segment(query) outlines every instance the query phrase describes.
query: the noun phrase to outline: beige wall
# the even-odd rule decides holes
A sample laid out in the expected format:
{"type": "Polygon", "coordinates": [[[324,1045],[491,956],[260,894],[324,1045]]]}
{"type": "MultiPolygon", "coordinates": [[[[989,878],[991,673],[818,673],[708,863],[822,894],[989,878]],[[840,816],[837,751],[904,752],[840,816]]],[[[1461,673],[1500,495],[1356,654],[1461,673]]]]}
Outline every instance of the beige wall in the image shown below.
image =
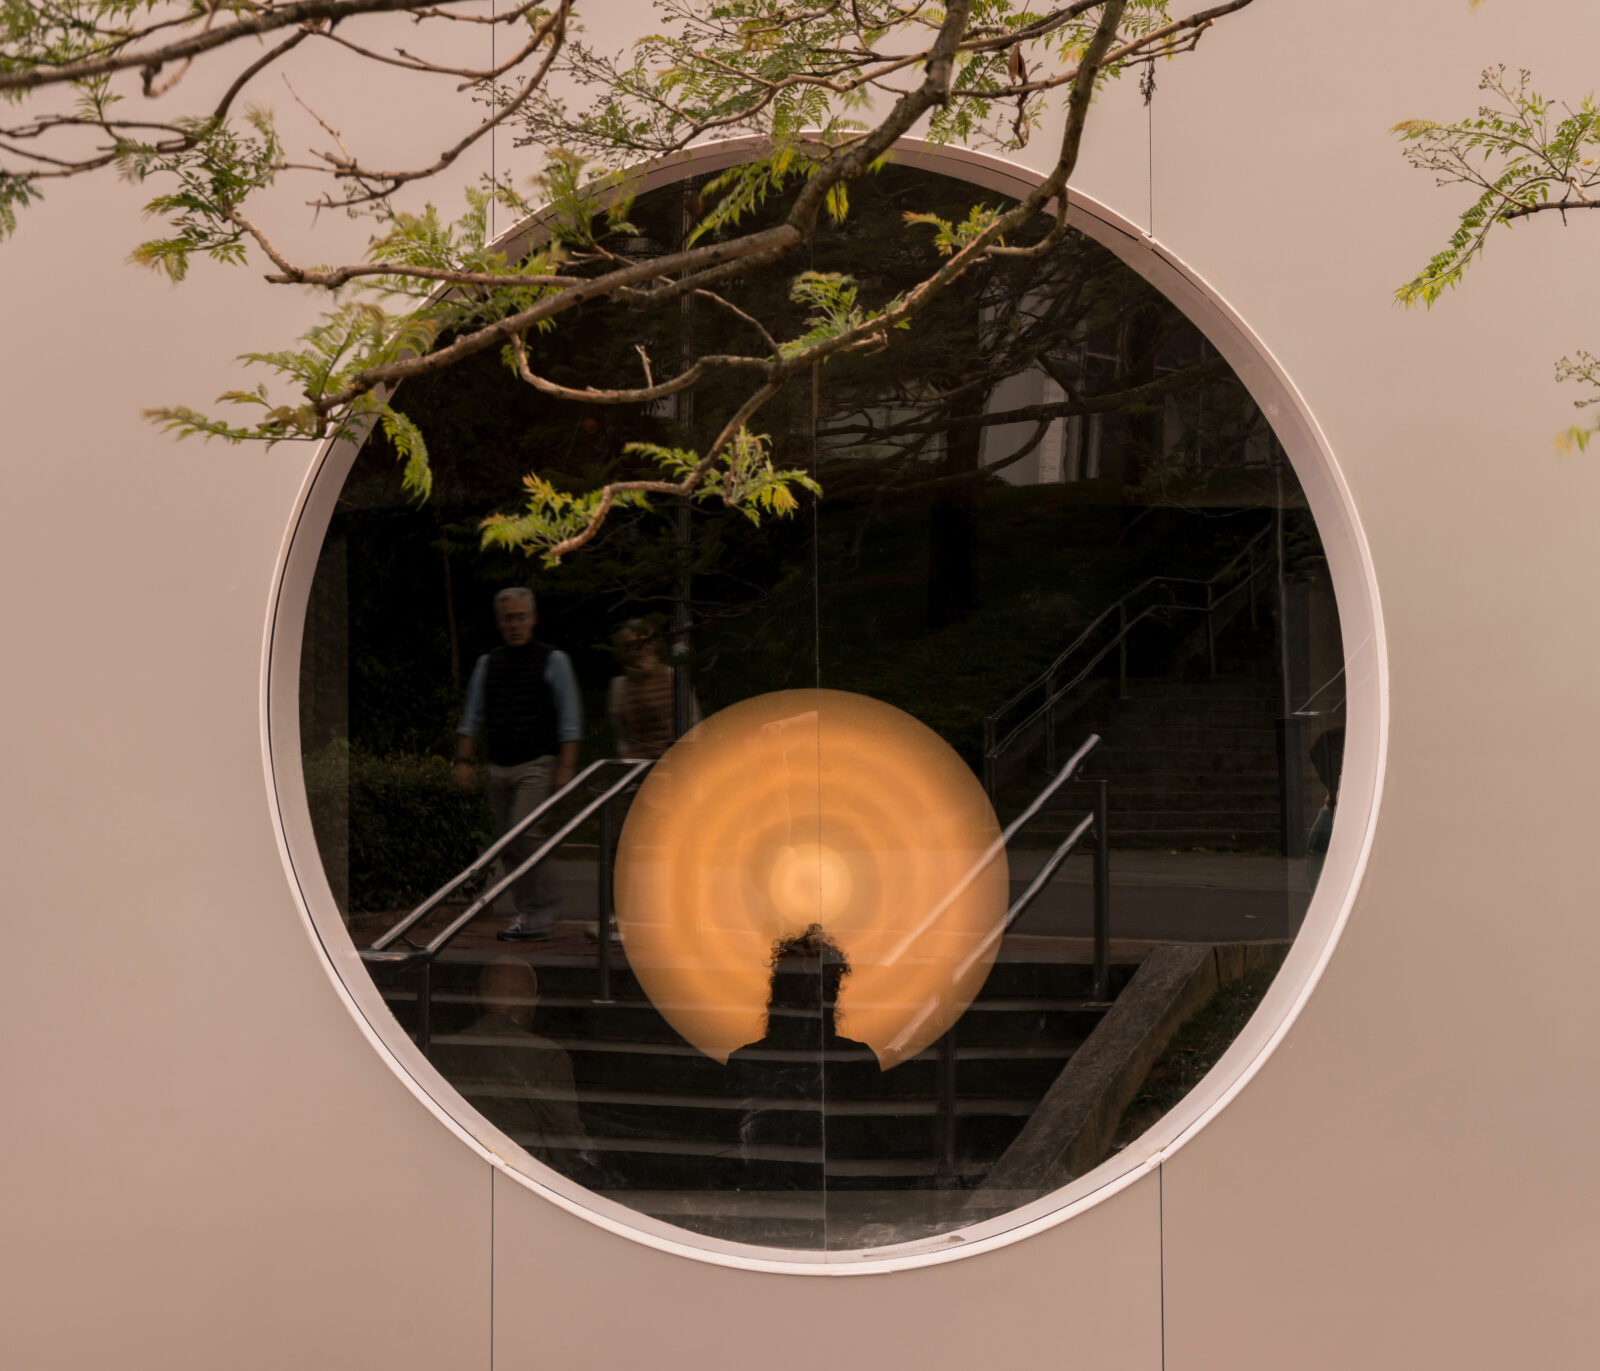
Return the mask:
{"type": "MultiPolygon", "coordinates": [[[[1447,234],[1455,200],[1405,168],[1385,130],[1401,117],[1465,112],[1483,64],[1530,65],[1557,92],[1588,90],[1600,15],[1584,0],[1408,0],[1263,0],[1158,74],[1153,181],[1156,237],[1238,313],[1305,397],[1363,524],[1382,602],[1389,675],[1388,769],[1367,872],[1324,972],[1276,1049],[1234,1099],[1119,1194],[1023,1241],[917,1271],[821,1280],[734,1269],[645,1246],[571,1215],[496,1167],[391,1068],[327,968],[282,860],[262,759],[262,663],[274,569],[313,453],[173,445],[138,420],[141,405],[205,400],[238,379],[224,359],[302,327],[311,305],[208,267],[179,289],[120,264],[140,231],[135,191],[111,182],[56,191],[0,252],[7,714],[11,781],[3,828],[7,879],[0,1362],[15,1367],[503,1367],[1080,1365],[1107,1368],[1557,1367],[1590,1365],[1583,1283],[1600,1192],[1587,1177],[1596,1053],[1588,704],[1597,683],[1590,534],[1600,512],[1600,463],[1554,457],[1548,437],[1572,420],[1550,362],[1600,337],[1594,225],[1531,224],[1495,246],[1467,289],[1424,317],[1397,311],[1389,294],[1447,234]]],[[[1113,212],[1147,222],[1146,120],[1130,87],[1101,109],[1080,183],[1113,212]]],[[[393,97],[382,105],[396,147],[428,132],[426,103],[393,97]]],[[[620,42],[638,5],[614,5],[589,23],[620,42]]],[[[1326,882],[1311,924],[1331,932],[1343,910],[1326,882]]],[[[1307,945],[1295,976],[1309,986],[1320,949],[1307,945]]]]}

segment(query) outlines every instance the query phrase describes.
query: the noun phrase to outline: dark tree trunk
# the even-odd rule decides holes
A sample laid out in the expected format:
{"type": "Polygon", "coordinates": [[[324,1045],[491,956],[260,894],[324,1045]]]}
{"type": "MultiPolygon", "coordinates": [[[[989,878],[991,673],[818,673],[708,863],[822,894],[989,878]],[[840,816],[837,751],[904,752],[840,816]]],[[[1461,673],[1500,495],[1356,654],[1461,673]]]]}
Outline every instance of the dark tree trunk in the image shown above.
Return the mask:
{"type": "MultiPolygon", "coordinates": [[[[943,488],[934,500],[930,520],[928,595],[928,626],[931,631],[966,620],[977,608],[978,594],[977,510],[976,505],[978,481],[960,481],[943,488]]],[[[945,473],[951,475],[977,471],[980,461],[983,429],[977,425],[960,425],[949,430],[945,473]]],[[[952,420],[982,414],[988,391],[976,389],[951,410],[952,420]]]]}

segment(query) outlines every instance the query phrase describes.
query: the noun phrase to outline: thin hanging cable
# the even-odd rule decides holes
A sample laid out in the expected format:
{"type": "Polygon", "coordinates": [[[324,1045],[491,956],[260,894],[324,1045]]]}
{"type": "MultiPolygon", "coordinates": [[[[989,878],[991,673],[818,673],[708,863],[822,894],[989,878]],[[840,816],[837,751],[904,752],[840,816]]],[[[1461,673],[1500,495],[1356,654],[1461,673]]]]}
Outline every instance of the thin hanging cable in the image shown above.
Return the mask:
{"type": "MultiPolygon", "coordinates": [[[[826,1002],[826,967],[819,962],[818,998],[821,1008],[818,1045],[819,1115],[822,1164],[821,1178],[822,1246],[825,1251],[830,1248],[827,1181],[828,1136],[826,1039],[830,1020],[830,1008],[826,1002]]],[[[812,495],[812,521],[813,659],[815,688],[821,690],[820,499],[812,495]]],[[[819,699],[817,738],[817,908],[820,916],[822,905],[822,844],[823,766],[821,728],[821,704],[819,699]]],[[[820,364],[812,367],[810,406],[810,470],[813,481],[817,477],[820,394],[820,364]]]]}
{"type": "MultiPolygon", "coordinates": [[[[488,208],[488,242],[495,239],[497,186],[496,163],[496,147],[498,135],[498,125],[490,129],[490,168],[491,192],[488,208]]],[[[496,68],[496,0],[491,0],[490,49],[490,71],[496,68]]],[[[491,97],[490,114],[492,120],[496,111],[496,99],[495,88],[491,84],[491,97]]]]}
{"type": "Polygon", "coordinates": [[[1153,155],[1153,97],[1156,87],[1153,57],[1140,80],[1139,87],[1147,112],[1147,232],[1150,237],[1154,237],[1153,155]]]}

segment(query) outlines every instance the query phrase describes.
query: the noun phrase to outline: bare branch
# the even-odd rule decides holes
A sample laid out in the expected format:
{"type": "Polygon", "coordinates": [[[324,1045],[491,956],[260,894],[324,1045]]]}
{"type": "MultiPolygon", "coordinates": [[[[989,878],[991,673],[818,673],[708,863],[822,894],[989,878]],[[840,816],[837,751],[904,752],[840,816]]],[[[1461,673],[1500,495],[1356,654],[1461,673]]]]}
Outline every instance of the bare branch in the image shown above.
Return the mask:
{"type": "MultiPolygon", "coordinates": [[[[524,339],[520,336],[512,339],[510,344],[517,359],[517,373],[521,379],[542,393],[561,399],[595,404],[612,405],[649,403],[672,396],[689,388],[711,371],[717,369],[752,370],[765,374],[771,371],[771,364],[761,359],[727,355],[712,355],[699,358],[690,368],[671,380],[658,384],[652,383],[641,389],[607,389],[566,387],[533,373],[529,365],[524,339]]],[[[649,382],[649,364],[646,356],[645,367],[649,382]]]]}
{"type": "Polygon", "coordinates": [[[226,115],[233,101],[248,82],[268,66],[281,58],[311,35],[315,30],[313,25],[306,25],[276,47],[272,49],[245,68],[229,87],[213,111],[213,119],[220,120],[226,115]]]}
{"type": "Polygon", "coordinates": [[[559,0],[556,7],[539,27],[535,47],[548,36],[551,49],[514,97],[452,146],[446,149],[428,166],[411,170],[379,171],[361,167],[352,160],[340,160],[324,156],[340,178],[355,181],[363,187],[361,193],[339,197],[325,196],[314,203],[327,208],[350,207],[385,199],[405,184],[433,177],[446,169],[487,134],[517,113],[541,86],[564,44],[567,23],[574,0],[559,0]]]}
{"type": "MultiPolygon", "coordinates": [[[[287,4],[259,8],[252,16],[150,49],[129,50],[121,46],[112,52],[70,63],[0,71],[0,90],[30,90],[49,85],[67,84],[132,68],[159,70],[164,64],[190,58],[247,38],[318,20],[336,21],[359,14],[403,11],[415,8],[415,0],[294,0],[287,4]]],[[[136,43],[145,33],[135,32],[127,41],[136,43]]]]}

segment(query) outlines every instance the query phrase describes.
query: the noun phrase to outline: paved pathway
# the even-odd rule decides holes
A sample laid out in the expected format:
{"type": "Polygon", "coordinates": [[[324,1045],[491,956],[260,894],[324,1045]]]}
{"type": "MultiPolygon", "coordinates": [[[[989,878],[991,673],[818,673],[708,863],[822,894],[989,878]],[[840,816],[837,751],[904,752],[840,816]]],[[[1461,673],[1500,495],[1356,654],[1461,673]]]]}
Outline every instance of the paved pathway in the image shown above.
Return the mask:
{"type": "MultiPolygon", "coordinates": [[[[1114,850],[1111,855],[1111,933],[1117,941],[1150,942],[1189,941],[1220,942],[1275,940],[1295,935],[1309,899],[1302,862],[1273,857],[1230,854],[1114,850]]],[[[510,917],[493,911],[477,920],[452,946],[459,951],[536,947],[541,955],[594,957],[595,870],[591,861],[552,862],[550,874],[567,917],[548,944],[499,944],[493,935],[510,917]]],[[[1011,937],[1088,939],[1093,931],[1091,861],[1087,854],[1072,856],[1016,926],[1011,937]]],[[[1020,894],[1045,858],[1043,852],[1022,851],[1011,856],[1012,896],[1020,894]]],[[[400,916],[363,916],[354,932],[360,946],[400,916]]]]}

